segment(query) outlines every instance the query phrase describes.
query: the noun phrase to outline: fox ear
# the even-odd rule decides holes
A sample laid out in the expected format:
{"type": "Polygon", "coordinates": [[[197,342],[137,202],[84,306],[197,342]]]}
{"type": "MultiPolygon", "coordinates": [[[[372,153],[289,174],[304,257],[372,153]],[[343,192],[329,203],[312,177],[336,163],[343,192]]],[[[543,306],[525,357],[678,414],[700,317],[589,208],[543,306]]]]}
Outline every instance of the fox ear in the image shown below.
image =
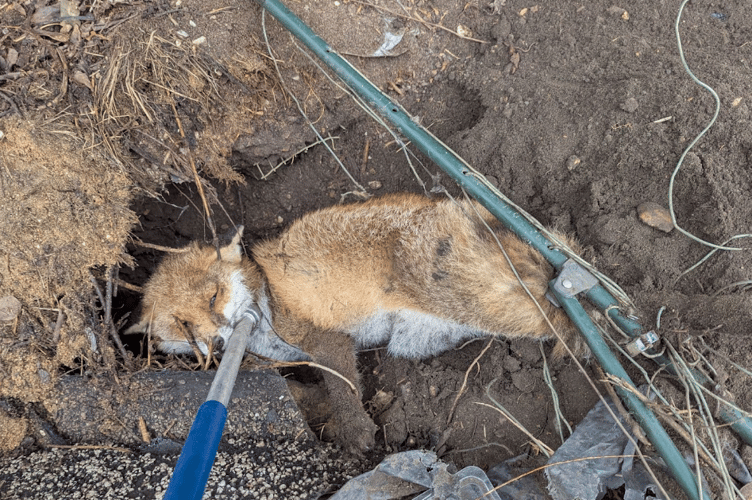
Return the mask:
{"type": "Polygon", "coordinates": [[[143,319],[139,322],[126,329],[123,333],[127,335],[129,334],[142,333],[147,333],[149,325],[149,319],[143,319]]]}
{"type": "Polygon", "coordinates": [[[176,338],[182,338],[182,333],[173,331],[173,326],[171,322],[167,321],[161,321],[156,317],[154,318],[144,318],[139,322],[126,329],[123,333],[126,334],[133,334],[138,333],[147,334],[151,328],[151,334],[153,338],[167,339],[176,338]]]}
{"type": "Polygon", "coordinates": [[[231,263],[239,263],[242,259],[242,252],[240,244],[244,227],[242,226],[238,226],[237,230],[230,243],[226,246],[220,248],[220,253],[222,261],[227,261],[231,263]]]}

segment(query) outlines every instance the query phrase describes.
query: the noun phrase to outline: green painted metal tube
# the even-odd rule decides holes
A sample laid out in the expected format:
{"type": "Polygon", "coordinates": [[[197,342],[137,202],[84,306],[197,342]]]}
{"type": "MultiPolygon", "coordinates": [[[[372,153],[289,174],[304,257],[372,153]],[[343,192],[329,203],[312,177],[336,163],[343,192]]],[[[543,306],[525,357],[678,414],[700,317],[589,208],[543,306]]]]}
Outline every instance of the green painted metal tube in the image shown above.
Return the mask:
{"type": "MultiPolygon", "coordinates": [[[[456,155],[424,129],[415,123],[400,105],[394,102],[376,88],[347,61],[337,54],[301,20],[277,0],[255,0],[302,42],[346,83],[349,87],[387,119],[408,139],[512,231],[538,251],[559,271],[567,259],[565,254],[552,247],[551,243],[518,213],[481,183],[456,155]]],[[[598,285],[587,292],[586,296],[594,305],[603,310],[628,334],[635,336],[642,334],[642,327],[636,322],[626,317],[618,310],[608,308],[619,304],[606,289],[598,285]]],[[[752,421],[727,407],[721,414],[747,442],[752,445],[752,421]]],[[[613,369],[624,370],[614,358],[613,369]]],[[[651,414],[644,422],[652,422],[656,419],[651,414]]],[[[645,429],[650,436],[652,431],[645,429]]],[[[605,365],[604,370],[611,373],[605,365]]],[[[696,484],[693,491],[697,492],[696,484]]]]}
{"type": "MultiPolygon", "coordinates": [[[[722,402],[719,402],[718,414],[721,420],[728,424],[746,443],[752,445],[752,421],[733,407],[722,402]]],[[[672,374],[677,375],[675,367],[668,357],[661,355],[654,358],[654,361],[663,366],[672,374]]],[[[706,386],[711,386],[714,382],[707,378],[703,372],[690,368],[693,378],[700,384],[706,386]]]]}
{"type": "MultiPolygon", "coordinates": [[[[713,498],[704,490],[701,498],[697,479],[680,453],[655,416],[636,395],[629,391],[616,386],[616,391],[629,409],[630,413],[644,431],[652,444],[664,460],[672,474],[689,498],[696,500],[713,498]]],[[[633,383],[626,372],[606,345],[598,330],[580,303],[576,298],[565,297],[557,292],[551,285],[550,290],[556,295],[557,299],[572,320],[582,333],[592,353],[605,372],[615,376],[634,387],[633,383]]]]}

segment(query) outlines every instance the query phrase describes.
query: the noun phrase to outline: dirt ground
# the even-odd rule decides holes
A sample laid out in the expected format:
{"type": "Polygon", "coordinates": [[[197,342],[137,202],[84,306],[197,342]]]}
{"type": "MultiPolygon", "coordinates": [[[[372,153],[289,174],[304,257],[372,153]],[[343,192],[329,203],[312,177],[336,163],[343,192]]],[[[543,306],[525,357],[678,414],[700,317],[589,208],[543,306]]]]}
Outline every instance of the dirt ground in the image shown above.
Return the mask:
{"type": "MultiPolygon", "coordinates": [[[[218,233],[243,223],[246,244],[275,235],[302,213],[321,207],[396,191],[423,192],[441,184],[451,195],[462,195],[451,180],[413,148],[414,173],[393,137],[329,80],[283,28],[254,2],[174,0],[149,2],[82,2],[75,20],[61,22],[59,2],[9,2],[0,6],[0,293],[0,393],[6,450],[15,448],[25,436],[29,411],[55,396],[59,378],[85,372],[109,375],[116,391],[118,376],[147,367],[138,339],[126,339],[126,363],[109,330],[124,327],[140,296],[126,284],[141,286],[164,254],[139,242],[171,247],[212,237],[195,181],[200,176],[218,233]],[[315,136],[311,123],[340,156],[344,170],[315,136]],[[122,283],[109,301],[106,277],[116,275],[122,283]]],[[[720,251],[692,272],[682,274],[710,250],[675,230],[665,232],[641,222],[637,207],[649,201],[668,209],[669,180],[682,151],[713,117],[714,101],[682,69],[673,28],[680,1],[643,2],[635,6],[608,1],[575,2],[409,0],[349,1],[287,1],[288,7],[378,86],[518,204],[545,224],[575,234],[585,249],[585,257],[630,294],[642,323],[651,329],[663,305],[662,333],[677,346],[696,346],[718,369],[714,377],[746,412],[750,409],[750,382],[724,359],[749,367],[752,348],[752,258],[749,251],[720,251]],[[389,32],[403,37],[387,57],[372,57],[389,32]]],[[[392,358],[377,350],[361,354],[367,405],[381,429],[377,453],[428,446],[459,467],[472,464],[485,468],[530,450],[529,439],[489,405],[491,395],[552,449],[560,445],[551,393],[543,378],[544,356],[536,343],[498,339],[468,372],[488,341],[480,341],[421,363],[392,358]],[[467,389],[449,416],[467,373],[467,389]]],[[[752,119],[752,17],[743,1],[690,3],[680,26],[686,58],[697,76],[715,89],[721,100],[719,120],[689,153],[673,187],[673,204],[680,227],[714,244],[751,231],[752,119]]],[[[550,367],[565,419],[576,425],[597,399],[574,364],[564,361],[550,367]]],[[[300,383],[316,383],[315,371],[293,372],[300,383]]],[[[749,247],[749,240],[737,239],[731,244],[749,247]]],[[[596,378],[592,362],[585,369],[596,378]]]]}

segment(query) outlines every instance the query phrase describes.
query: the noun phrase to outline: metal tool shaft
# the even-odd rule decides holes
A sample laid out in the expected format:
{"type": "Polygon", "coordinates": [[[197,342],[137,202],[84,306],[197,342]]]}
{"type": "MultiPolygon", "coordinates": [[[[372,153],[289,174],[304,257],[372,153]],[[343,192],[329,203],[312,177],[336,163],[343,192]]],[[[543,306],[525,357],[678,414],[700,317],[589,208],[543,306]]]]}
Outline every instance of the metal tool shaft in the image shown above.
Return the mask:
{"type": "Polygon", "coordinates": [[[202,498],[206,483],[211,470],[222,434],[227,415],[227,408],[240,365],[244,356],[249,337],[260,319],[260,311],[254,306],[235,327],[209,391],[207,399],[199,409],[177,463],[168,488],[164,496],[164,500],[198,500],[202,498]]]}

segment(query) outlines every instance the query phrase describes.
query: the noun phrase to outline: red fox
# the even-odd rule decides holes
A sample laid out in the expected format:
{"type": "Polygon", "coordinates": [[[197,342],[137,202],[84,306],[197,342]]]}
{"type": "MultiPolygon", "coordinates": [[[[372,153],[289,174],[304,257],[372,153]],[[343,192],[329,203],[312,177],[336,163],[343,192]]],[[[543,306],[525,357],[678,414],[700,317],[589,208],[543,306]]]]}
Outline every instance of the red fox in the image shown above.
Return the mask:
{"type": "MultiPolygon", "coordinates": [[[[415,194],[394,194],[356,204],[336,206],[310,213],[293,223],[280,237],[253,246],[253,261],[241,255],[242,226],[229,244],[219,250],[193,241],[187,251],[166,256],[144,288],[141,320],[125,333],[144,332],[150,327],[161,351],[191,353],[190,338],[206,353],[214,339],[228,339],[236,322],[253,302],[264,314],[247,350],[279,360],[311,360],[333,369],[358,385],[356,349],[384,345],[392,356],[424,358],[447,351],[467,339],[493,335],[542,339],[553,336],[541,313],[519,283],[499,247],[500,242],[520,276],[565,342],[583,353],[583,344],[566,314],[544,298],[554,270],[539,253],[509,232],[476,201],[433,200],[415,194]]],[[[358,454],[373,446],[376,427],[362,407],[361,398],[341,379],[327,372],[323,374],[331,400],[337,439],[349,450],[358,454]]],[[[576,248],[572,239],[557,235],[572,248],[576,248]]],[[[557,345],[555,354],[562,355],[564,347],[557,345]]]]}

